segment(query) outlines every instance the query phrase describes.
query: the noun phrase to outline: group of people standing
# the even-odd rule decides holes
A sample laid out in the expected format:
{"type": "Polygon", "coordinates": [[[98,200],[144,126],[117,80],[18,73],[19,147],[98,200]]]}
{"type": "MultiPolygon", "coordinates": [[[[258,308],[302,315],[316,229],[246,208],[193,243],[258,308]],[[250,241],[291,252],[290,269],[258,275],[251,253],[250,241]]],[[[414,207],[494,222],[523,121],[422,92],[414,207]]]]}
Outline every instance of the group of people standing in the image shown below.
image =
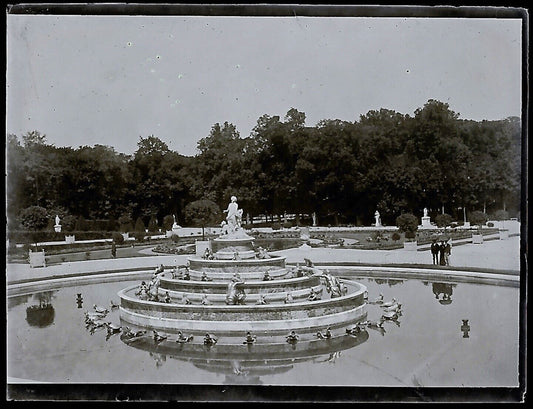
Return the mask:
{"type": "Polygon", "coordinates": [[[436,239],[434,239],[431,245],[431,251],[433,259],[433,264],[438,265],[449,266],[449,260],[451,253],[451,247],[450,240],[446,241],[442,240],[438,243],[436,239]]]}

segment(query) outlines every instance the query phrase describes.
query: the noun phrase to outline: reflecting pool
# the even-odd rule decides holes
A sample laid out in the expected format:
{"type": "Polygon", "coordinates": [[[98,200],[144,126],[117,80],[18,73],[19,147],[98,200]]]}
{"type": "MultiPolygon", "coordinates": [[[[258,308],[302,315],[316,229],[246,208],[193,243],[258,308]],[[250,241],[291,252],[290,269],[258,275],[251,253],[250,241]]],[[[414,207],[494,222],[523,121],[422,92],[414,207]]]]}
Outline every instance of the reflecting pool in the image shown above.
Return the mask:
{"type": "MultiPolygon", "coordinates": [[[[107,306],[110,311],[105,320],[121,326],[119,309],[111,307],[112,302],[118,303],[117,291],[131,285],[138,284],[140,280],[81,285],[8,298],[7,369],[8,381],[20,381],[66,383],[230,384],[356,386],[518,386],[519,288],[465,283],[361,277],[349,276],[367,286],[370,302],[382,293],[385,301],[395,298],[402,304],[402,313],[398,319],[385,321],[382,329],[368,328],[356,337],[348,336],[333,340],[318,340],[294,345],[287,344],[216,346],[210,348],[200,344],[157,343],[150,337],[142,338],[137,342],[128,342],[121,333],[110,334],[104,329],[91,330],[85,326],[85,312],[93,310],[93,305],[107,306]]],[[[379,305],[368,304],[367,308],[368,320],[378,320],[383,311],[379,305]]]]}

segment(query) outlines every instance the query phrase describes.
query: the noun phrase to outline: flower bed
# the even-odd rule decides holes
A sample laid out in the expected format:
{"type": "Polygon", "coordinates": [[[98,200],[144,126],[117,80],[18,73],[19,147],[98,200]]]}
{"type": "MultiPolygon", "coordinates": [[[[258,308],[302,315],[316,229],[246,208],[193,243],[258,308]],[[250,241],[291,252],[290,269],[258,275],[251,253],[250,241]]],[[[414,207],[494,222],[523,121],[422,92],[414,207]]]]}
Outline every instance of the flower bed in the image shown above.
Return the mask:
{"type": "Polygon", "coordinates": [[[173,254],[195,254],[195,244],[181,245],[177,245],[173,243],[162,243],[153,248],[152,251],[156,253],[173,254]]]}

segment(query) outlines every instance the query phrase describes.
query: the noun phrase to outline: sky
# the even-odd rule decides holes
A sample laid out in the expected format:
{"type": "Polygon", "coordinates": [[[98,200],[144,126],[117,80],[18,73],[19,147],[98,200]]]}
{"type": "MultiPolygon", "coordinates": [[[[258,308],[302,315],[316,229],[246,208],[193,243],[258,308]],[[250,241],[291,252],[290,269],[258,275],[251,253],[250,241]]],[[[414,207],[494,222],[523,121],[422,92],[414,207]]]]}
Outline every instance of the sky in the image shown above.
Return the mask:
{"type": "Polygon", "coordinates": [[[197,142],[208,135],[214,123],[233,123],[242,137],[248,137],[261,115],[280,116],[281,120],[292,107],[306,113],[306,126],[314,126],[322,119],[337,119],[354,122],[369,111],[384,108],[411,115],[431,98],[444,102],[463,119],[494,120],[521,115],[522,46],[521,19],[441,18],[271,17],[14,15],[7,14],[7,100],[6,131],[19,136],[34,129],[46,135],[47,142],[58,146],[108,145],[123,153],[133,154],[140,139],[153,134],[175,151],[191,157],[197,153],[197,142]]]}

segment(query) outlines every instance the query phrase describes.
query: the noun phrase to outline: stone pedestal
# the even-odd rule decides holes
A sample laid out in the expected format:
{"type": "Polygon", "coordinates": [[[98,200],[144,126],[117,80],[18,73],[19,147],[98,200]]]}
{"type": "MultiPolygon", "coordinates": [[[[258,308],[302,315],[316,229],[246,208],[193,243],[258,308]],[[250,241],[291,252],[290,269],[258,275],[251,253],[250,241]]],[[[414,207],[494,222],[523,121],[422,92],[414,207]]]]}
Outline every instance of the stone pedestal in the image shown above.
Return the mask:
{"type": "Polygon", "coordinates": [[[179,231],[181,228],[182,227],[175,223],[174,223],[172,227],[172,234],[175,235],[179,235],[179,231]]]}
{"type": "Polygon", "coordinates": [[[63,226],[59,225],[54,225],[54,228],[55,232],[61,232],[61,227],[63,226]]]}
{"type": "Polygon", "coordinates": [[[421,226],[423,228],[431,227],[430,217],[428,216],[426,216],[421,218],[422,221],[421,226]]]}
{"type": "Polygon", "coordinates": [[[46,267],[45,254],[44,250],[40,252],[29,252],[29,259],[30,267],[34,268],[35,267],[46,267]]]}
{"type": "Polygon", "coordinates": [[[464,223],[463,227],[466,228],[470,228],[471,226],[470,227],[470,222],[464,222],[464,223]]]}
{"type": "Polygon", "coordinates": [[[122,233],[122,237],[123,235],[124,240],[128,240],[129,238],[129,233],[122,233]]]}

